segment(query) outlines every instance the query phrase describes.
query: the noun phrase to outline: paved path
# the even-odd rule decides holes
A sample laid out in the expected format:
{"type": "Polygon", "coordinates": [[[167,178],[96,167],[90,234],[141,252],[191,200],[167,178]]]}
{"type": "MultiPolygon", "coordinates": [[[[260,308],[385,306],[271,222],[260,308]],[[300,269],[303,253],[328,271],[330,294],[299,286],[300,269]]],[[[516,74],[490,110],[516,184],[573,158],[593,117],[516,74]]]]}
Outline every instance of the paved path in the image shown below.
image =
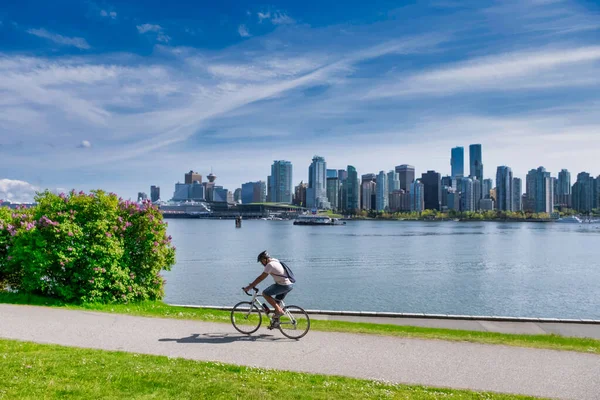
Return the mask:
{"type": "MultiPolygon", "coordinates": [[[[533,335],[556,334],[564,336],[600,339],[600,320],[569,320],[526,318],[461,316],[414,314],[334,311],[314,311],[308,310],[311,319],[316,319],[385,324],[464,330],[533,335]]],[[[208,309],[231,310],[231,307],[210,306],[178,305],[182,307],[208,309]]]]}
{"type": "Polygon", "coordinates": [[[300,341],[287,340],[277,331],[259,330],[256,335],[248,337],[239,334],[228,324],[162,319],[28,306],[0,305],[0,337],[72,346],[163,355],[288,370],[383,380],[392,382],[523,394],[566,399],[598,399],[600,391],[600,355],[464,343],[312,331],[300,341]]]}

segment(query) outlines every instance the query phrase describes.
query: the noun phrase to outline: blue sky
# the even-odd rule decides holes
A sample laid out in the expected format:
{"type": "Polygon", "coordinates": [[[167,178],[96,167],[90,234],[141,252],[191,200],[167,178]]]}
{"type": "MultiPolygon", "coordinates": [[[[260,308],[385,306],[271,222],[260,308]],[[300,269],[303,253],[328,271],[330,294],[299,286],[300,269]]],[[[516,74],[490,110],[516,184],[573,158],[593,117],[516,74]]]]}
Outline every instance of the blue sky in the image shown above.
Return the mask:
{"type": "Polygon", "coordinates": [[[305,181],[312,156],[324,156],[330,169],[355,165],[360,174],[387,171],[402,163],[414,164],[419,174],[431,168],[448,175],[451,147],[482,143],[485,177],[494,178],[497,165],[509,165],[520,178],[541,164],[555,175],[562,168],[599,175],[598,154],[600,145],[600,5],[595,1],[543,0],[466,1],[436,0],[401,2],[283,2],[261,3],[248,2],[10,1],[0,9],[0,196],[27,202],[35,190],[103,189],[133,198],[153,184],[161,186],[163,200],[171,196],[175,184],[190,168],[207,176],[212,167],[218,182],[232,191],[246,181],[265,180],[274,159],[290,160],[294,166],[294,182],[305,181]]]}

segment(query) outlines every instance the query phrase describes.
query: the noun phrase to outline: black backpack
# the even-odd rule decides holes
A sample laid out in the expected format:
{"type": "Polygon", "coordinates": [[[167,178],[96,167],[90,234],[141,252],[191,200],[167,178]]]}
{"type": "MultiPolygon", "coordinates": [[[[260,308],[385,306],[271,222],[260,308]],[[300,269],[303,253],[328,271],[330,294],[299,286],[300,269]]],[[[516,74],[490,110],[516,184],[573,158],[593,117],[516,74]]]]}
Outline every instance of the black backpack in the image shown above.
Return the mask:
{"type": "Polygon", "coordinates": [[[280,263],[283,267],[287,275],[287,278],[293,283],[297,282],[296,281],[293,271],[282,261],[279,261],[280,263]]]}

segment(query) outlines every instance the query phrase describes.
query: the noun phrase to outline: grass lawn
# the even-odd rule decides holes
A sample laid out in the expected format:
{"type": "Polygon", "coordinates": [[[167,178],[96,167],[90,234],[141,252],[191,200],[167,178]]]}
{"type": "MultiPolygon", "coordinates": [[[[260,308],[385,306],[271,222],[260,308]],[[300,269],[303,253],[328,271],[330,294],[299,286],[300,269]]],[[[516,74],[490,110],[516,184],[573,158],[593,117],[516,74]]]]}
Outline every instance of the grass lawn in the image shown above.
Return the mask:
{"type": "MultiPolygon", "coordinates": [[[[600,354],[600,340],[558,336],[560,335],[522,335],[472,331],[379,324],[320,320],[312,319],[311,324],[311,329],[321,331],[355,333],[453,341],[463,341],[487,344],[498,344],[522,347],[526,347],[573,351],[600,354]]],[[[69,305],[53,299],[4,292],[0,292],[0,303],[61,307],[66,309],[94,311],[152,317],[183,319],[215,322],[230,323],[230,313],[226,311],[188,308],[171,306],[161,302],[150,302],[122,305],[88,304],[84,305],[69,305]]]]}
{"type": "Polygon", "coordinates": [[[121,399],[335,399],[438,399],[442,398],[465,399],[531,399],[528,397],[389,384],[350,378],[286,372],[157,356],[83,349],[0,339],[0,399],[121,399]]]}

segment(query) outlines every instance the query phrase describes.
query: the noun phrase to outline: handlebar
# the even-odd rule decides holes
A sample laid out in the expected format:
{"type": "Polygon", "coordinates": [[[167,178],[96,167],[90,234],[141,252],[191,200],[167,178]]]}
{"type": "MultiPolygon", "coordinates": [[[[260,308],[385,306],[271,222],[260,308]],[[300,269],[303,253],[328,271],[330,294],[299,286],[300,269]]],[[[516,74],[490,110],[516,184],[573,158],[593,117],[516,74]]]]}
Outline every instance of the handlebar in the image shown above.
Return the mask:
{"type": "MultiPolygon", "coordinates": [[[[242,289],[246,295],[251,296],[252,296],[252,295],[245,291],[243,287],[242,289]]],[[[252,289],[256,292],[260,291],[255,287],[253,288],[252,289]]]]}

